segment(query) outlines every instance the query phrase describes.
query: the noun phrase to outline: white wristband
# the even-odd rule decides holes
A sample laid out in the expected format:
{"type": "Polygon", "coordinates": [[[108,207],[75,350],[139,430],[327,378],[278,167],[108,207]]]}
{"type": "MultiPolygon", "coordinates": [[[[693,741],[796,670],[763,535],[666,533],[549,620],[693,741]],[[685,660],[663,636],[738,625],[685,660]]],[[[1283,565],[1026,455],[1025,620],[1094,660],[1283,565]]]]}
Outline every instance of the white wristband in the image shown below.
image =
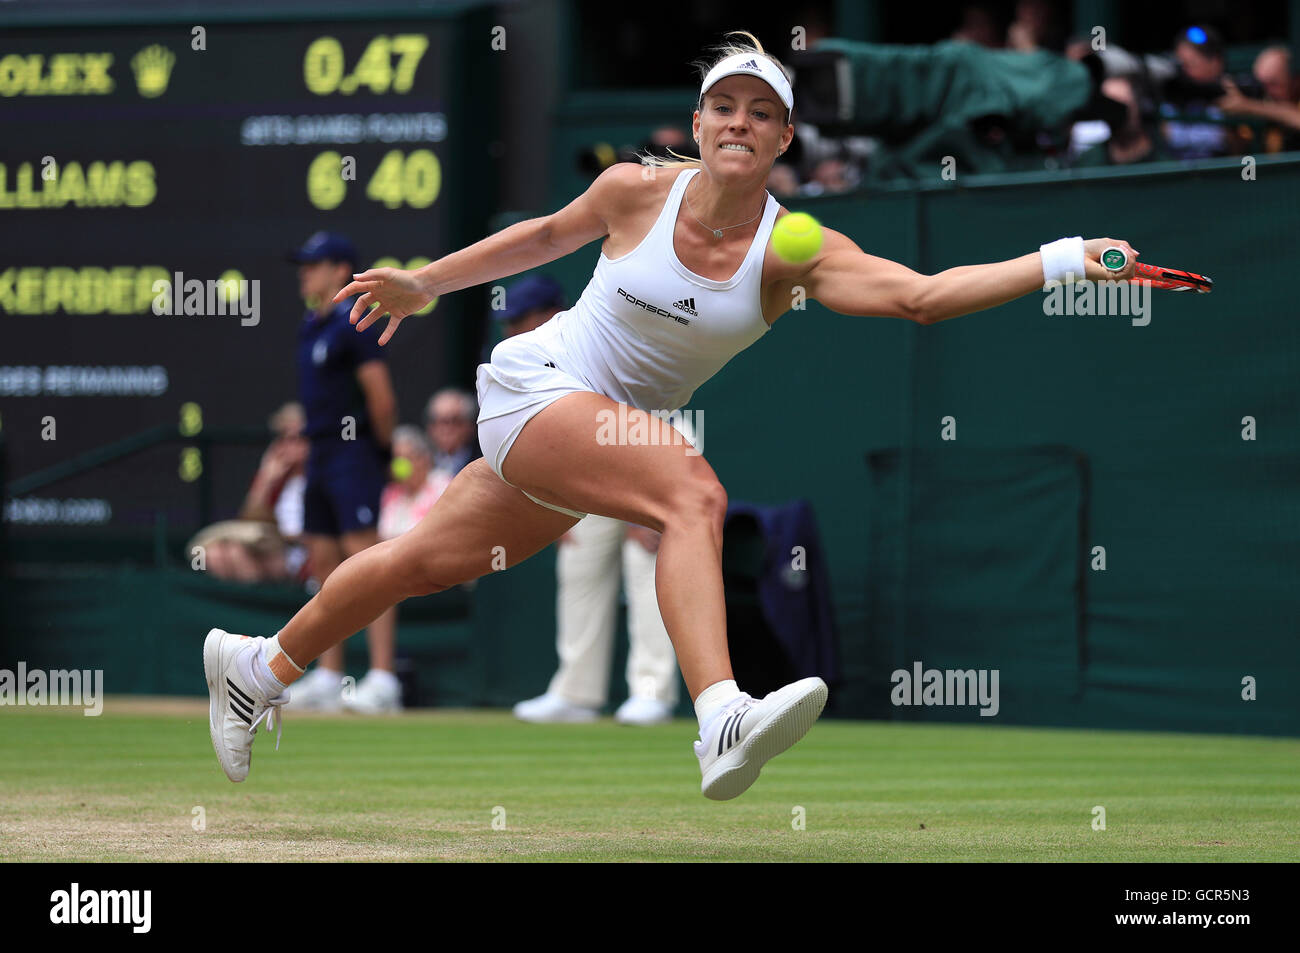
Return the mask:
{"type": "Polygon", "coordinates": [[[1080,236],[1060,239],[1043,245],[1040,248],[1045,287],[1055,282],[1068,284],[1075,280],[1083,280],[1086,274],[1085,265],[1084,242],[1080,236]]]}

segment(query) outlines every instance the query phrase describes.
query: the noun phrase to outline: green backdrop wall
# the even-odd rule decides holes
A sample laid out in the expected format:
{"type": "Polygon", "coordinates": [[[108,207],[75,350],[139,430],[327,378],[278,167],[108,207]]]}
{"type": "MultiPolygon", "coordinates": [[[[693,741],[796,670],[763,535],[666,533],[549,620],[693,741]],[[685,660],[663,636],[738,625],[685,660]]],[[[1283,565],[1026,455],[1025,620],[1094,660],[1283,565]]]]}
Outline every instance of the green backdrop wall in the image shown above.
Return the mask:
{"type": "MultiPolygon", "coordinates": [[[[692,407],[704,410],[704,450],[734,500],[774,503],[805,496],[816,510],[830,568],[846,680],[832,695],[834,714],[860,717],[979,719],[973,709],[894,706],[889,674],[912,667],[999,669],[1003,704],[995,722],[1300,734],[1297,554],[1300,548],[1300,333],[1289,284],[1300,250],[1300,161],[1260,161],[1257,179],[1244,181],[1235,162],[1110,174],[962,181],[942,189],[874,193],[799,203],[871,252],[926,272],[1018,256],[1062,235],[1106,236],[1130,240],[1150,261],[1205,271],[1217,282],[1212,296],[1159,294],[1144,328],[1118,316],[1048,316],[1040,295],[934,326],[834,315],[816,305],[784,316],[768,335],[698,391],[692,407]],[[1256,679],[1257,699],[1243,700],[1243,679],[1256,679]],[[1242,439],[1244,417],[1255,420],[1255,440],[1242,439]],[[951,417],[957,439],[943,440],[942,420],[951,417]],[[1092,567],[1097,546],[1105,549],[1105,570],[1092,567]]],[[[9,633],[0,667],[20,658],[81,666],[91,641],[104,653],[166,646],[166,662],[128,683],[134,691],[202,691],[192,658],[207,626],[232,618],[251,631],[274,632],[293,605],[225,607],[237,594],[200,591],[164,577],[138,584],[11,576],[4,590],[9,633]],[[148,598],[157,606],[144,626],[137,608],[148,598]]],[[[440,702],[506,704],[543,689],[554,665],[554,553],[550,550],[510,572],[485,579],[460,604],[415,617],[421,678],[440,702]]],[[[575,297],[588,280],[598,252],[594,244],[549,267],[575,297]]]]}
{"type": "MultiPolygon", "coordinates": [[[[1014,258],[1064,234],[1127,239],[1151,262],[1204,271],[1217,282],[1212,296],[1155,293],[1146,327],[1121,316],[1048,316],[1040,294],[982,313],[924,328],[891,319],[842,317],[815,305],[784,316],[767,336],[697,392],[693,404],[705,411],[707,456],[734,498],[770,503],[803,495],[814,503],[829,556],[847,680],[838,693],[839,712],[897,718],[966,717],[950,709],[890,705],[888,674],[919,659],[928,667],[1016,669],[1042,627],[1070,628],[1075,672],[1065,680],[1063,654],[1047,652],[1001,691],[1026,697],[998,715],[1012,721],[1202,730],[1300,732],[1300,701],[1289,688],[1300,675],[1300,591],[1296,571],[1300,524],[1300,328],[1285,278],[1300,258],[1300,161],[1263,159],[1250,180],[1234,160],[1196,166],[963,180],[945,187],[808,200],[797,204],[875,253],[931,274],[958,265],[1014,258]],[[873,479],[868,453],[897,450],[908,471],[901,478],[873,479]],[[1047,534],[1078,536],[1073,549],[1046,548],[1047,534]],[[997,481],[1021,480],[1024,496],[1006,499],[997,481]],[[1053,610],[1038,620],[1025,604],[1036,599],[1053,610]],[[1095,546],[1105,547],[1106,569],[1091,569],[1095,546]],[[1256,701],[1241,698],[1246,677],[1257,680],[1256,701]],[[956,440],[942,440],[942,419],[955,420],[956,440]],[[1256,421],[1256,439],[1242,440],[1244,417],[1256,421]],[[1016,462],[1037,452],[1044,460],[1039,470],[1016,462]]],[[[576,296],[591,274],[594,245],[549,268],[576,296]]]]}

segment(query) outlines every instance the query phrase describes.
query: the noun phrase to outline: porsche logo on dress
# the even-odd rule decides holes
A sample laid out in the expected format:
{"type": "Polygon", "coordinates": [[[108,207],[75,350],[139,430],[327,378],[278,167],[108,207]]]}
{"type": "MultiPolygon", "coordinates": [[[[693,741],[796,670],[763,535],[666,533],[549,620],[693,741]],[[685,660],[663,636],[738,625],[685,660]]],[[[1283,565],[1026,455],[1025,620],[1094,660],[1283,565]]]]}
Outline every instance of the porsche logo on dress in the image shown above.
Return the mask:
{"type": "Polygon", "coordinates": [[[634,305],[655,314],[669,318],[681,324],[686,325],[690,323],[689,319],[672,313],[656,306],[629,293],[620,287],[616,290],[618,294],[634,305]]]}

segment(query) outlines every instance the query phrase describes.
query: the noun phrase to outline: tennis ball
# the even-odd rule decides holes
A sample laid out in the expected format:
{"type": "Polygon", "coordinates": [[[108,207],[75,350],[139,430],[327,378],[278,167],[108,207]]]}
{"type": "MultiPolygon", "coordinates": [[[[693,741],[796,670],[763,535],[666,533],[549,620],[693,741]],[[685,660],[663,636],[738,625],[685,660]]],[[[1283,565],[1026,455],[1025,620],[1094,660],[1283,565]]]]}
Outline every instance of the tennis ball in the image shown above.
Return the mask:
{"type": "Polygon", "coordinates": [[[403,481],[409,478],[413,471],[413,465],[409,459],[402,457],[397,457],[392,460],[391,467],[391,473],[395,480],[399,481],[403,481]]]}
{"type": "Polygon", "coordinates": [[[780,218],[773,227],[771,242],[773,249],[783,260],[793,263],[799,263],[807,261],[814,257],[821,249],[823,238],[821,226],[810,214],[795,211],[780,218]]]}

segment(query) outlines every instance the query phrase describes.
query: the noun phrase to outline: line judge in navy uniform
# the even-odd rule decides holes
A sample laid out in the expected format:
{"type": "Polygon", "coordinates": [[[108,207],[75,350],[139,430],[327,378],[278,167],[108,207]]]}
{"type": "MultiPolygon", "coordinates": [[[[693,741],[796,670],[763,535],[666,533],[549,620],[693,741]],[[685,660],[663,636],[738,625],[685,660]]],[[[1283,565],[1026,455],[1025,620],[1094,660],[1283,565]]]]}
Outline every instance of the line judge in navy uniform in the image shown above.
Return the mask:
{"type": "MultiPolygon", "coordinates": [[[[298,266],[299,288],[307,307],[298,332],[297,363],[300,399],[307,417],[305,433],[311,444],[304,501],[304,531],[313,577],[322,584],[344,559],[376,543],[380,494],[388,478],[392,433],[397,421],[396,400],[377,325],[359,334],[349,320],[353,297],[334,305],[331,298],[351,280],[360,262],[354,245],[343,235],[317,232],[287,257],[298,266]]],[[[321,656],[318,667],[295,684],[291,703],[294,707],[336,710],[343,705],[367,713],[400,709],[400,686],[393,669],[397,612],[390,609],[369,626],[370,669],[353,691],[343,693],[344,655],[342,643],[321,656]]]]}

